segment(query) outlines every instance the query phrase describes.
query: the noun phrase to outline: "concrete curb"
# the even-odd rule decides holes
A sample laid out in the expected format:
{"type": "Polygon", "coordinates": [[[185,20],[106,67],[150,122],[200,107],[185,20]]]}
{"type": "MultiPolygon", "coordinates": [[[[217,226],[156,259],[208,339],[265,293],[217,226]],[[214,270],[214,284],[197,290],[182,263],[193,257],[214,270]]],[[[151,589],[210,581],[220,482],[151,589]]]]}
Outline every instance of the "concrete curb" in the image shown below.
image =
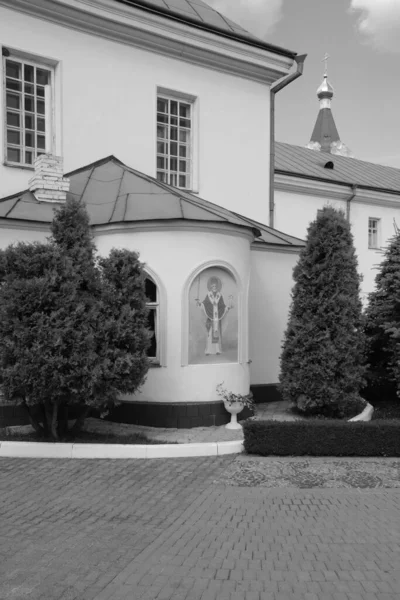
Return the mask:
{"type": "Polygon", "coordinates": [[[243,453],[243,440],[225,442],[205,443],[171,444],[149,445],[109,444],[87,444],[31,442],[14,442],[0,441],[0,457],[49,458],[94,459],[129,459],[162,458],[194,457],[203,456],[216,456],[243,453]]]}

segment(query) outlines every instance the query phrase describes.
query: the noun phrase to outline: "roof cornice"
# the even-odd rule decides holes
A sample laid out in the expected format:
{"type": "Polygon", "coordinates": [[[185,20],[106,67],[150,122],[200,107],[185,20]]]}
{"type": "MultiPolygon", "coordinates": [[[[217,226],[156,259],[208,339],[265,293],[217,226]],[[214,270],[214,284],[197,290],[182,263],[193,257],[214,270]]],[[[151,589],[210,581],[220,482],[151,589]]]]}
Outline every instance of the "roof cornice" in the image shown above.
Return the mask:
{"type": "Polygon", "coordinates": [[[18,229],[34,231],[40,231],[48,233],[51,227],[51,222],[47,223],[43,222],[28,220],[23,220],[0,217],[0,229],[8,229],[6,230],[14,229],[18,229]]]}
{"type": "Polygon", "coordinates": [[[289,246],[271,244],[261,241],[254,241],[251,245],[251,250],[254,251],[268,252],[290,254],[299,254],[305,245],[305,243],[302,245],[297,245],[289,246]]]}
{"type": "Polygon", "coordinates": [[[158,220],[129,222],[123,222],[92,225],[95,235],[103,235],[123,233],[128,231],[137,233],[142,232],[179,231],[186,231],[209,232],[233,236],[235,237],[240,236],[246,238],[252,243],[256,237],[251,228],[242,227],[229,223],[217,223],[210,221],[193,221],[184,219],[180,220],[170,219],[172,220],[158,220]]]}
{"type": "Polygon", "coordinates": [[[270,85],[288,73],[293,63],[293,57],[282,55],[266,49],[253,46],[241,41],[202,29],[196,28],[182,21],[169,19],[163,15],[111,0],[0,0],[0,5],[19,12],[64,26],[121,43],[137,47],[191,63],[270,85]]]}
{"type": "Polygon", "coordinates": [[[275,188],[278,191],[284,191],[293,193],[302,194],[339,200],[347,200],[354,195],[354,186],[356,186],[356,193],[352,201],[353,202],[386,206],[400,205],[400,193],[370,188],[356,184],[352,184],[345,182],[333,182],[308,176],[300,176],[297,174],[286,173],[277,171],[274,178],[275,188]]]}

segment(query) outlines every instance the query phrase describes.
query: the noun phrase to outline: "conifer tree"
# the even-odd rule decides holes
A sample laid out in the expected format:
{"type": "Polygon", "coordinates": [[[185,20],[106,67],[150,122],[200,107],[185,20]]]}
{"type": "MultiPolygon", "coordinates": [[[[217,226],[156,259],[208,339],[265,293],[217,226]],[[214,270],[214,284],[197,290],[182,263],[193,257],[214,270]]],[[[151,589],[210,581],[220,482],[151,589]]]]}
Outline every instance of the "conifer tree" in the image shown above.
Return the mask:
{"type": "Polygon", "coordinates": [[[123,266],[119,271],[113,261],[115,251],[109,259],[103,259],[103,273],[96,260],[94,243],[91,236],[88,216],[84,206],[78,200],[70,200],[56,214],[51,227],[52,235],[48,244],[18,244],[0,252],[0,368],[6,397],[25,405],[35,429],[56,439],[65,435],[69,406],[80,406],[83,419],[91,407],[103,408],[117,403],[119,392],[134,392],[143,383],[148,366],[146,352],[149,336],[146,327],[146,304],[142,266],[135,253],[120,251],[120,261],[123,266]],[[35,416],[37,406],[42,407],[40,421],[35,416]]]}
{"type": "Polygon", "coordinates": [[[369,302],[366,312],[366,330],[368,346],[368,369],[367,373],[368,391],[377,399],[400,396],[400,235],[398,232],[392,239],[389,244],[375,280],[376,284],[375,291],[369,295],[369,302]]]}
{"type": "Polygon", "coordinates": [[[323,414],[329,416],[343,416],[347,407],[357,401],[363,381],[364,368],[363,363],[365,343],[362,325],[362,306],[359,294],[360,280],[350,226],[343,213],[326,206],[309,226],[306,244],[293,271],[294,285],[287,329],[284,337],[280,379],[282,396],[296,405],[299,410],[306,414],[323,414]]]}

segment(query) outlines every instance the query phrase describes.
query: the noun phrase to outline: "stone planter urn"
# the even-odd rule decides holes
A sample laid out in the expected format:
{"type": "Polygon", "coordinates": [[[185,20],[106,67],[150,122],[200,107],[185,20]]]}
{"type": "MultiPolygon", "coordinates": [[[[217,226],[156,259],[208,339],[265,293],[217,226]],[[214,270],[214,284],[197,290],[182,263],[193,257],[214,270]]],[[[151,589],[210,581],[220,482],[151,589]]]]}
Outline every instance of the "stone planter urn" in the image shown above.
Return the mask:
{"type": "Polygon", "coordinates": [[[230,403],[224,400],[224,405],[226,410],[231,414],[231,420],[225,427],[228,429],[240,429],[242,428],[241,424],[237,422],[237,414],[241,412],[244,408],[244,404],[238,401],[230,403]]]}

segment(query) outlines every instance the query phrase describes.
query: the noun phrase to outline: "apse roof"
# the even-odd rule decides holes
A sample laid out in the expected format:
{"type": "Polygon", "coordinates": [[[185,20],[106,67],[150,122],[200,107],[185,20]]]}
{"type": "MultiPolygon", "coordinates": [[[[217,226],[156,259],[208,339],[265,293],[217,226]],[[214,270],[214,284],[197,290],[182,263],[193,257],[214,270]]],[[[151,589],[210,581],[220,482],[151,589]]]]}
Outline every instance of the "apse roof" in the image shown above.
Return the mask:
{"type": "Polygon", "coordinates": [[[117,0],[115,1],[134,6],[141,9],[162,14],[166,17],[175,20],[179,20],[195,27],[210,30],[224,36],[238,39],[244,43],[256,46],[281,55],[294,58],[295,52],[267,43],[248,32],[248,31],[219,12],[202,0],[117,0]]]}
{"type": "Polygon", "coordinates": [[[343,156],[329,154],[285,143],[276,142],[275,147],[275,172],[288,175],[328,181],[335,183],[349,185],[356,185],[362,188],[391,193],[400,193],[400,169],[381,165],[343,156]],[[333,162],[333,169],[323,168],[328,161],[333,162]]]}
{"type": "MultiPolygon", "coordinates": [[[[161,221],[189,221],[228,224],[252,230],[261,243],[295,246],[303,245],[302,240],[287,235],[200,198],[183,190],[170,186],[127,166],[112,155],[101,160],[74,171],[65,175],[70,179],[70,190],[67,196],[78,198],[85,203],[92,226],[119,223],[133,223],[161,221]]],[[[50,203],[39,203],[31,192],[28,190],[0,200],[0,219],[17,220],[45,223],[51,223],[56,205],[50,203]]]]}

